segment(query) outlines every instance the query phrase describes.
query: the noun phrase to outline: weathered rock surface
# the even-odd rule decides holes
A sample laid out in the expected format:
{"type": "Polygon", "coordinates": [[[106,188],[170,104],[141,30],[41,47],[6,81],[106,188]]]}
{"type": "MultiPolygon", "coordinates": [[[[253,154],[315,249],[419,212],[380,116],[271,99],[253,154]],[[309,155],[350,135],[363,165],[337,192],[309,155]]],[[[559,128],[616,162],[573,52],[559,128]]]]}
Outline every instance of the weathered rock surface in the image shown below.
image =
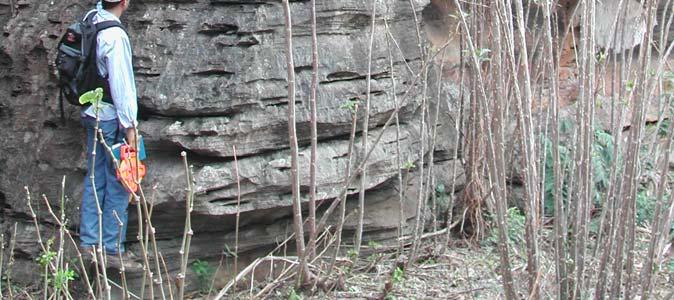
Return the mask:
{"type": "MultiPolygon", "coordinates": [[[[132,39],[141,118],[140,129],[146,138],[150,172],[145,184],[146,195],[154,202],[153,219],[160,247],[171,272],[177,271],[185,210],[185,170],[179,154],[185,150],[193,167],[197,192],[192,220],[195,233],[190,258],[217,261],[226,245],[233,246],[237,195],[241,199],[240,247],[242,263],[271,249],[291,231],[290,162],[286,116],[287,104],[284,20],[280,1],[229,1],[225,0],[169,1],[137,0],[123,18],[132,39]],[[233,145],[238,157],[241,194],[237,193],[233,145]]],[[[56,207],[63,175],[67,177],[65,192],[69,200],[65,208],[72,228],[76,229],[79,221],[77,208],[82,188],[85,152],[77,107],[66,107],[66,122],[61,124],[53,64],[54,49],[64,27],[89,4],[71,1],[0,0],[0,127],[0,197],[6,234],[14,222],[20,222],[17,257],[31,259],[38,255],[33,237],[35,230],[27,214],[24,186],[29,186],[44,230],[52,226],[38,195],[45,194],[56,207]]],[[[364,101],[367,95],[366,84],[371,2],[347,0],[317,2],[318,36],[320,56],[318,102],[318,200],[329,204],[343,189],[352,114],[342,106],[348,100],[364,101]]],[[[399,147],[402,163],[420,160],[421,113],[419,107],[424,89],[412,85],[421,60],[414,18],[409,1],[378,0],[372,67],[372,95],[370,111],[370,142],[378,135],[394,108],[393,83],[401,106],[399,147]],[[394,68],[390,70],[384,17],[398,47],[391,43],[394,68]]],[[[367,163],[368,170],[365,230],[369,239],[383,239],[395,236],[399,220],[396,127],[389,127],[367,163]]],[[[302,191],[308,190],[309,142],[309,92],[311,69],[309,1],[292,1],[297,87],[297,113],[302,191]]],[[[446,173],[445,165],[453,165],[455,133],[449,120],[439,133],[438,158],[444,161],[437,169],[446,173]]],[[[404,219],[415,215],[416,185],[405,184],[404,219]]],[[[130,249],[136,249],[137,218],[132,207],[129,233],[130,249]]],[[[413,0],[418,16],[429,1],[413,0]]],[[[356,140],[355,162],[361,161],[360,133],[356,140]]],[[[359,185],[349,186],[349,194],[357,194],[359,185]]],[[[355,228],[354,219],[348,219],[347,231],[355,228]]]]}

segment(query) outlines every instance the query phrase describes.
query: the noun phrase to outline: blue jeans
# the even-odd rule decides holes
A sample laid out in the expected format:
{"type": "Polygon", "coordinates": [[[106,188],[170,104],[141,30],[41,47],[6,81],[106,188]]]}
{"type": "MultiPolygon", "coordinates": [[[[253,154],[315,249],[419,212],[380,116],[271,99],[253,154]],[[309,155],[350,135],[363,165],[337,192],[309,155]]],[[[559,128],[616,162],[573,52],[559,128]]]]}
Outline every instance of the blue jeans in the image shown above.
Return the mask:
{"type": "MultiPolygon", "coordinates": [[[[84,191],[80,211],[80,241],[82,246],[98,246],[99,240],[99,220],[97,210],[96,199],[97,197],[102,211],[102,241],[107,254],[116,254],[125,250],[123,244],[125,240],[128,220],[128,207],[129,193],[117,179],[113,158],[101,143],[100,136],[95,149],[96,156],[93,157],[96,120],[88,115],[81,119],[82,125],[86,128],[87,136],[87,173],[84,183],[84,191]],[[116,212],[123,224],[120,241],[120,229],[118,225],[118,220],[112,212],[116,212]],[[94,187],[91,182],[92,159],[94,168],[95,194],[94,187]]],[[[119,128],[119,122],[115,119],[108,121],[99,121],[99,127],[105,139],[105,143],[110,147],[116,143],[121,142],[125,135],[119,128]]]]}

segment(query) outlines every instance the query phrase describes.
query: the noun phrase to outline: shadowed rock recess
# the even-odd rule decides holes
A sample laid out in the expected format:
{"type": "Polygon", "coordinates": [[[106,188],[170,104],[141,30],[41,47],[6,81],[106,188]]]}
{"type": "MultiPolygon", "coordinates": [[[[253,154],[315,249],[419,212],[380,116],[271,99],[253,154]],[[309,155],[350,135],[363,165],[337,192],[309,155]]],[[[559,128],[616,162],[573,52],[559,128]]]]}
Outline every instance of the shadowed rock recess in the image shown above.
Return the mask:
{"type": "MultiPolygon", "coordinates": [[[[159,245],[172,275],[177,274],[185,214],[186,178],[179,152],[186,151],[194,172],[197,192],[192,220],[195,233],[189,258],[217,262],[226,247],[233,250],[237,192],[232,146],[237,148],[241,184],[240,265],[266,253],[291,233],[290,159],[286,117],[287,97],[284,20],[280,1],[238,1],[222,0],[166,1],[136,0],[123,20],[132,39],[140,113],[140,130],[146,139],[149,173],[143,189],[154,205],[153,218],[159,245]]],[[[45,194],[56,208],[60,208],[59,193],[65,175],[66,212],[74,232],[78,231],[78,208],[85,171],[84,134],[76,107],[65,105],[66,123],[61,123],[53,61],[57,40],[70,22],[94,3],[84,1],[0,0],[0,191],[4,233],[7,238],[18,221],[15,279],[28,282],[37,275],[37,265],[24,263],[39,256],[34,227],[27,211],[24,186],[29,187],[44,235],[54,229],[40,195],[45,194]]],[[[340,193],[344,179],[351,114],[343,105],[347,100],[365,101],[371,6],[370,1],[343,0],[317,2],[318,41],[320,55],[318,101],[318,199],[328,203],[340,193]]],[[[423,86],[413,80],[422,65],[414,17],[408,0],[378,0],[373,56],[370,142],[374,140],[395,107],[393,83],[402,108],[400,116],[400,160],[419,164],[423,86]],[[393,71],[389,66],[385,18],[399,48],[392,43],[393,71]]],[[[398,178],[396,127],[389,127],[368,162],[365,230],[367,239],[385,240],[396,236],[398,220],[398,178]]],[[[309,93],[311,78],[311,37],[309,1],[291,2],[297,82],[297,113],[302,191],[309,191],[309,93]]],[[[455,132],[449,129],[453,121],[446,117],[449,93],[443,90],[441,126],[436,158],[441,173],[451,169],[455,132]]],[[[417,183],[415,172],[405,184],[405,219],[414,218],[417,183]]],[[[136,207],[130,207],[129,248],[138,254],[136,207]]],[[[422,10],[430,1],[413,1],[420,21],[422,10]]],[[[357,137],[355,161],[361,161],[360,133],[357,137]]],[[[356,220],[347,220],[347,240],[356,220]]],[[[437,98],[438,91],[429,87],[428,98],[437,98]]],[[[358,184],[349,189],[351,195],[358,194],[358,184]]],[[[349,207],[354,208],[355,197],[349,198],[349,207]]],[[[223,281],[231,275],[225,270],[221,275],[223,281]]],[[[141,276],[130,273],[130,281],[141,276]]]]}

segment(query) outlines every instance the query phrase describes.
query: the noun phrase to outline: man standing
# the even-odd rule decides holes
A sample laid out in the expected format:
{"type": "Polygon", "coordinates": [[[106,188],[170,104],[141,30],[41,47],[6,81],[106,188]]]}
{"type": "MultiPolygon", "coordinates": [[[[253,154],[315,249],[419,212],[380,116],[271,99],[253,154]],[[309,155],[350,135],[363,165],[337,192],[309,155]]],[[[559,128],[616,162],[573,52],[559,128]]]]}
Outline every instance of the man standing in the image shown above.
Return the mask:
{"type": "MultiPolygon", "coordinates": [[[[98,127],[102,132],[106,144],[110,146],[120,142],[125,139],[128,144],[135,145],[137,121],[137,98],[132,63],[132,48],[127,34],[122,27],[112,27],[98,32],[96,43],[96,63],[99,74],[104,79],[104,100],[96,111],[94,105],[82,108],[81,121],[87,132],[87,174],[84,184],[84,191],[80,211],[80,239],[83,253],[90,253],[93,246],[98,247],[100,239],[107,255],[106,261],[109,267],[121,268],[122,263],[119,259],[119,253],[123,254],[125,267],[130,268],[133,260],[126,252],[123,244],[126,234],[128,214],[129,193],[117,179],[113,159],[104,147],[100,140],[94,145],[97,115],[99,120],[98,127]],[[98,206],[102,211],[102,223],[99,225],[98,206]],[[117,216],[123,223],[120,234],[117,216]],[[102,226],[102,236],[99,236],[99,226],[102,226]],[[92,171],[95,184],[91,182],[92,171]]],[[[129,0],[102,0],[98,4],[92,20],[97,23],[105,21],[117,21],[129,6],[129,0]]]]}

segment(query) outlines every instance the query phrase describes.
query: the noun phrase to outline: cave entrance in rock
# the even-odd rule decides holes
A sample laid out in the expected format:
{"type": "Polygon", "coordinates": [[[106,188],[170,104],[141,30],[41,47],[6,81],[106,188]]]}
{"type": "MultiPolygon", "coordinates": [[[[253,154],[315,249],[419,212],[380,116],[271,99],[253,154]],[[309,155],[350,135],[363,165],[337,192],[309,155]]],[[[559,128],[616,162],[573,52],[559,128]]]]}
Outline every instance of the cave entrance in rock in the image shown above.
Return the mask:
{"type": "Polygon", "coordinates": [[[451,26],[458,24],[452,19],[451,15],[456,11],[456,7],[451,0],[432,0],[422,11],[422,21],[423,27],[428,39],[436,47],[440,47],[446,43],[450,37],[449,31],[456,29],[451,26]]]}
{"type": "Polygon", "coordinates": [[[431,2],[425,6],[421,12],[422,17],[421,22],[423,31],[428,41],[434,50],[444,47],[446,53],[441,53],[435,56],[435,63],[439,65],[443,63],[443,72],[446,80],[459,80],[458,68],[461,63],[461,39],[458,19],[454,17],[459,12],[453,0],[431,0],[431,2]]]}

